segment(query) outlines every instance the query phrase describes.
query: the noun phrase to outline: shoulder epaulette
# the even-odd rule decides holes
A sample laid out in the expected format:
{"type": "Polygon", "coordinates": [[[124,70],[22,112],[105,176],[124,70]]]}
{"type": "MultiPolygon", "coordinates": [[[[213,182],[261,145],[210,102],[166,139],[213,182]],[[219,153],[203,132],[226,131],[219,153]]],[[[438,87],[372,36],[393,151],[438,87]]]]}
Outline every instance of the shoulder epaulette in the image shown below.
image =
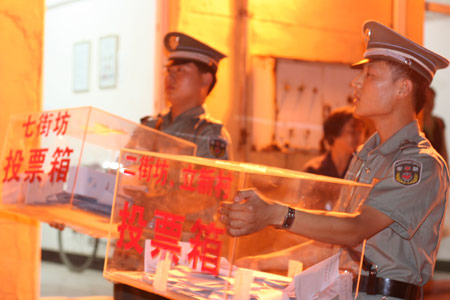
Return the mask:
{"type": "Polygon", "coordinates": [[[211,117],[207,114],[203,114],[197,117],[199,121],[198,121],[195,127],[195,130],[199,130],[205,126],[212,126],[217,133],[218,134],[220,134],[220,132],[223,126],[223,124],[219,121],[211,117]]]}
{"type": "Polygon", "coordinates": [[[140,120],[141,124],[147,123],[150,122],[155,121],[162,117],[162,116],[163,115],[159,114],[155,116],[146,116],[141,118],[140,120]]]}
{"type": "Polygon", "coordinates": [[[399,146],[399,147],[402,152],[406,152],[408,153],[418,151],[418,143],[414,141],[406,140],[399,146]]]}
{"type": "Polygon", "coordinates": [[[149,116],[145,116],[141,118],[140,117],[140,122],[141,124],[146,122],[153,117],[149,116]]]}
{"type": "Polygon", "coordinates": [[[201,120],[203,120],[209,123],[218,124],[223,125],[221,124],[223,123],[218,120],[212,117],[208,114],[205,113],[205,114],[200,115],[199,118],[201,120]]]}

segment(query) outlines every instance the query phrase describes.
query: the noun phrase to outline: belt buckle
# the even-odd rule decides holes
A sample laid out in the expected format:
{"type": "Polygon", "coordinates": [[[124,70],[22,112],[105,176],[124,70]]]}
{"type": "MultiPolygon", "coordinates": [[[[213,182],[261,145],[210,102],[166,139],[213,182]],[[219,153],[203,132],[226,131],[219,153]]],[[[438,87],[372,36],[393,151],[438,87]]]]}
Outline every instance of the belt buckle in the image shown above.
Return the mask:
{"type": "Polygon", "coordinates": [[[366,287],[366,294],[369,295],[373,295],[377,294],[377,276],[376,278],[377,272],[377,265],[373,264],[372,265],[369,271],[369,274],[366,287]]]}

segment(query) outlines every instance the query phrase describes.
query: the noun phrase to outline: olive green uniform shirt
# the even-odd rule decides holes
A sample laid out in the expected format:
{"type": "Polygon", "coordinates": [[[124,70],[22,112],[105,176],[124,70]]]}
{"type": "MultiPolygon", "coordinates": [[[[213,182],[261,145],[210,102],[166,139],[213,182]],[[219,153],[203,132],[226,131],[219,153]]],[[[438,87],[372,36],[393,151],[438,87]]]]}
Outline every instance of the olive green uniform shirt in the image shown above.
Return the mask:
{"type": "Polygon", "coordinates": [[[447,166],[442,158],[431,146],[428,140],[420,134],[417,121],[413,121],[394,134],[390,139],[380,145],[380,136],[376,133],[371,137],[353,159],[347,172],[346,179],[367,183],[374,183],[373,187],[362,204],[375,208],[389,217],[395,222],[366,241],[365,257],[371,262],[378,266],[378,277],[388,278],[422,286],[432,277],[443,224],[444,216],[448,194],[449,178],[447,166]]]}
{"type": "Polygon", "coordinates": [[[196,156],[209,158],[226,160],[230,159],[231,141],[229,134],[222,124],[212,118],[207,114],[202,106],[197,106],[183,113],[172,120],[171,111],[165,114],[161,114],[153,118],[147,117],[141,120],[142,124],[156,129],[172,135],[192,142],[197,145],[197,149],[196,156]]]}

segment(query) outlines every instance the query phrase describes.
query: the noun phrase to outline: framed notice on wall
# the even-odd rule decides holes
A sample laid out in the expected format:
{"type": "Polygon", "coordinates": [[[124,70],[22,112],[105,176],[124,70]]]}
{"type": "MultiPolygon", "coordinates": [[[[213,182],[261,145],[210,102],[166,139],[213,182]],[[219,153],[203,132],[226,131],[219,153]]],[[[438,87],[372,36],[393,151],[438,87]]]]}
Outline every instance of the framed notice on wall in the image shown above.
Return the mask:
{"type": "Polygon", "coordinates": [[[114,35],[100,38],[99,45],[99,88],[113,88],[117,86],[117,59],[118,41],[118,37],[114,35]]]}
{"type": "Polygon", "coordinates": [[[90,55],[91,49],[90,51],[91,46],[90,42],[79,42],[74,44],[73,51],[73,92],[87,92],[89,89],[89,81],[90,75],[89,77],[90,67],[90,55]]]}

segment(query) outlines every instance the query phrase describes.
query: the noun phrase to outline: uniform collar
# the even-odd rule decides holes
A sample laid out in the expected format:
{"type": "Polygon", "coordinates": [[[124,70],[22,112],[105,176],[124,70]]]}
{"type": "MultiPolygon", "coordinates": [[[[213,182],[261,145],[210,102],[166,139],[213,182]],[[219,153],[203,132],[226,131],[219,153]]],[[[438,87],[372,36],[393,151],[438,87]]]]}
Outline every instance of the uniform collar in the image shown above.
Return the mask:
{"type": "Polygon", "coordinates": [[[386,156],[391,153],[397,151],[401,146],[407,142],[416,141],[420,135],[420,131],[417,119],[409,123],[398,131],[385,142],[382,144],[380,144],[380,137],[378,133],[373,134],[364,145],[358,155],[361,159],[365,160],[370,152],[379,152],[381,155],[386,156]]]}
{"type": "MultiPolygon", "coordinates": [[[[192,118],[200,115],[205,113],[205,110],[203,106],[196,106],[186,111],[181,114],[174,120],[171,122],[173,123],[176,121],[187,118],[192,118]]],[[[172,110],[171,108],[169,112],[166,116],[168,122],[170,122],[172,110]]]]}

